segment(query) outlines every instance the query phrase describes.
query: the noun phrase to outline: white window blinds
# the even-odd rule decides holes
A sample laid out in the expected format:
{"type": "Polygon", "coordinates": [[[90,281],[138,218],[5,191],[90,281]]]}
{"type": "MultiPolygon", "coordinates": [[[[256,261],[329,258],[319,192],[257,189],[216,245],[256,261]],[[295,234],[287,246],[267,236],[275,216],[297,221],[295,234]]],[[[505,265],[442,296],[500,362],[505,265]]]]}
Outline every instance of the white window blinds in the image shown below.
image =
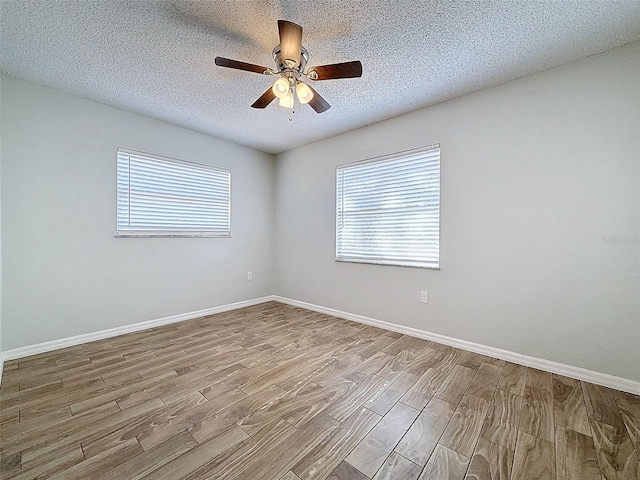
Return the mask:
{"type": "Polygon", "coordinates": [[[337,166],[336,178],[336,260],[344,261],[431,268],[439,269],[440,156],[440,145],[422,148],[378,158],[337,166]]]}
{"type": "Polygon", "coordinates": [[[118,148],[117,157],[117,236],[230,236],[230,191],[231,173],[227,170],[118,148]]]}

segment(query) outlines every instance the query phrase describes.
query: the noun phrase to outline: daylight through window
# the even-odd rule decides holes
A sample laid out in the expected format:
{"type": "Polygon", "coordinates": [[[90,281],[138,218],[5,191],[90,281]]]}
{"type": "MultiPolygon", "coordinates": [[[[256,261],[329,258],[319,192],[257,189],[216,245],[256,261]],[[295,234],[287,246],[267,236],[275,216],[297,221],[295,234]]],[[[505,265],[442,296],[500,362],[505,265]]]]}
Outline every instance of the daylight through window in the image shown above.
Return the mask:
{"type": "Polygon", "coordinates": [[[231,174],[229,170],[118,148],[117,159],[117,236],[230,236],[230,192],[231,174]]]}
{"type": "Polygon", "coordinates": [[[336,260],[343,261],[418,267],[439,269],[440,179],[440,145],[432,146],[349,164],[339,165],[336,172],[336,260]]]}

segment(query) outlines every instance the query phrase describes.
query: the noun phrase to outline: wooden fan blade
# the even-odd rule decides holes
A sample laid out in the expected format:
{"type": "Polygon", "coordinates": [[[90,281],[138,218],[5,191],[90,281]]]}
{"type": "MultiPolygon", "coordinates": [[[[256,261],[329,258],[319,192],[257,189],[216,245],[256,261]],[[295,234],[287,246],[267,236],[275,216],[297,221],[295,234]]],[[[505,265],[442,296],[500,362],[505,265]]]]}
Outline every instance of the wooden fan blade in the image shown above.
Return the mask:
{"type": "Polygon", "coordinates": [[[309,87],[314,94],[312,100],[308,104],[318,113],[322,113],[330,108],[330,104],[322,97],[310,86],[309,87]]]}
{"type": "Polygon", "coordinates": [[[278,20],[278,27],[279,31],[281,56],[283,63],[288,64],[292,62],[293,64],[288,66],[297,67],[300,62],[302,35],[302,27],[294,23],[283,20],[278,20]]]}
{"type": "Polygon", "coordinates": [[[313,74],[310,78],[316,80],[324,80],[360,77],[362,76],[362,65],[360,61],[352,61],[350,62],[338,63],[314,67],[310,69],[309,73],[315,71],[317,75],[317,78],[313,78],[313,74]]]}
{"type": "Polygon", "coordinates": [[[269,68],[257,65],[234,60],[221,57],[215,57],[215,64],[219,66],[247,71],[263,74],[269,68]]]}
{"type": "Polygon", "coordinates": [[[267,106],[276,98],[271,87],[266,91],[265,91],[261,97],[254,102],[251,106],[253,108],[263,109],[267,106]]]}

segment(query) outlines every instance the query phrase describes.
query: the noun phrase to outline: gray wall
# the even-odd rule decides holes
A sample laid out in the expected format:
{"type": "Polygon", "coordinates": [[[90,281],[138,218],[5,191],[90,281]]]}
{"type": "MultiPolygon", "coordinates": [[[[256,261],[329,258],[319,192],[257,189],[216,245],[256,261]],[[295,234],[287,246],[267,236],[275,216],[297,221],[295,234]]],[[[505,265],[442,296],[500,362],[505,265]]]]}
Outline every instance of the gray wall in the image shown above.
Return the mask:
{"type": "Polygon", "coordinates": [[[2,253],[4,282],[2,296],[4,350],[264,296],[273,293],[273,211],[274,158],[270,155],[108,106],[6,76],[2,80],[1,104],[2,126],[2,253]],[[119,146],[227,168],[232,170],[232,238],[115,238],[116,150],[119,146]],[[253,281],[247,281],[247,271],[253,271],[253,281]]]}
{"type": "Polygon", "coordinates": [[[286,297],[449,336],[640,381],[640,139],[640,42],[615,50],[287,152],[278,156],[276,176],[276,293],[286,297]],[[335,262],[335,165],[440,142],[441,148],[441,271],[335,262]],[[419,290],[429,291],[429,305],[419,303],[419,290]]]}
{"type": "MultiPolygon", "coordinates": [[[[3,354],[2,327],[2,293],[3,289],[2,282],[2,218],[1,216],[2,212],[2,191],[1,187],[2,183],[1,179],[2,165],[2,129],[3,125],[1,112],[2,112],[2,97],[0,94],[0,382],[2,378],[3,366],[4,361],[3,354]]],[[[2,90],[2,75],[0,75],[0,93],[2,90]]]]}

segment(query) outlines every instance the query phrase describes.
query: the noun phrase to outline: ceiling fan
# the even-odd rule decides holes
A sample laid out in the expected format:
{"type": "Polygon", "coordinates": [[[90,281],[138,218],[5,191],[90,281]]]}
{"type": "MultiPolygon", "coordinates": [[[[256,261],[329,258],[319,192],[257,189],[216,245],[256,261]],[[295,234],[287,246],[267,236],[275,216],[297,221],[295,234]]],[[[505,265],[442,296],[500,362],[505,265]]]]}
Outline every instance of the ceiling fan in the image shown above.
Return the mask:
{"type": "Polygon", "coordinates": [[[280,44],[275,47],[272,54],[277,67],[275,70],[270,68],[220,57],[215,57],[215,64],[219,66],[247,71],[267,75],[276,75],[280,77],[251,107],[262,109],[271,103],[275,98],[279,98],[279,105],[286,108],[294,108],[294,92],[301,104],[309,104],[318,114],[330,109],[329,103],[323,98],[310,86],[302,81],[303,78],[315,81],[345,78],[362,77],[362,65],[360,61],[353,61],[313,67],[305,72],[305,67],[309,59],[308,51],[301,45],[302,39],[302,27],[294,23],[283,20],[278,20],[280,44]]]}

